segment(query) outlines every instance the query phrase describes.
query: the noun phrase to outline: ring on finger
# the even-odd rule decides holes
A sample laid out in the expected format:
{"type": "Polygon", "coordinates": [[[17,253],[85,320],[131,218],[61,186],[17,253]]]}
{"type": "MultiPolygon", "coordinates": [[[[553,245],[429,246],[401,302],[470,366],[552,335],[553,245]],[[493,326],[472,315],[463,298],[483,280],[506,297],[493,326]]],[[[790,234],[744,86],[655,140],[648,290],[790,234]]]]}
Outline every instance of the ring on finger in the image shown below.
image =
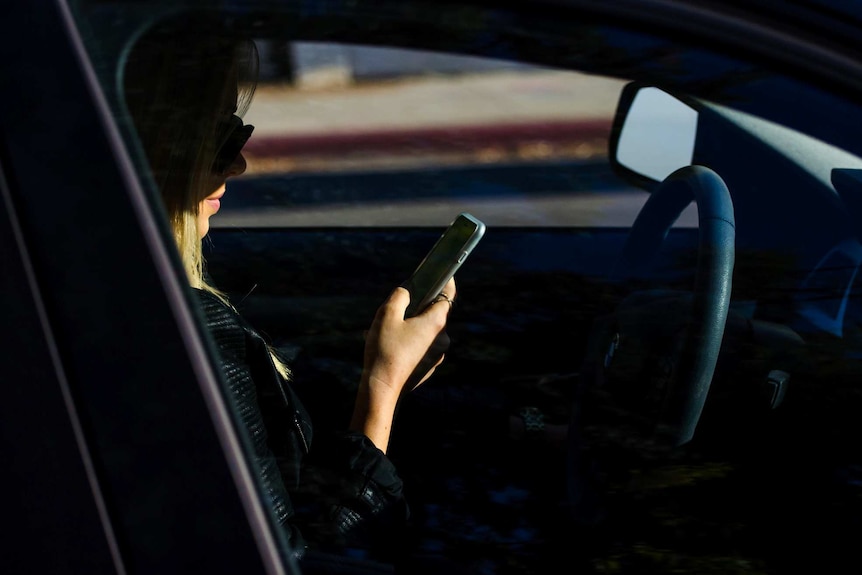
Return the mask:
{"type": "Polygon", "coordinates": [[[454,305],[454,300],[448,296],[445,292],[442,292],[436,296],[432,302],[433,303],[437,303],[441,301],[445,301],[449,303],[451,309],[454,305]]]}

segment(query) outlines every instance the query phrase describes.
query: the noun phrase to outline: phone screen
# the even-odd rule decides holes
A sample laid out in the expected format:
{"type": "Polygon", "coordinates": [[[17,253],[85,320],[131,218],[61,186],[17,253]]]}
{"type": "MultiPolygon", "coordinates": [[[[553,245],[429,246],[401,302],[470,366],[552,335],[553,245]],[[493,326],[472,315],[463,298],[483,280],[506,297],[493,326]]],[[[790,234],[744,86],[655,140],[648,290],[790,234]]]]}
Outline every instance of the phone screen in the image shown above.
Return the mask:
{"type": "Polygon", "coordinates": [[[484,233],[485,225],[470,214],[460,214],[441,236],[422,261],[408,281],[404,285],[411,293],[411,302],[407,310],[407,317],[417,314],[434,299],[469,255],[484,233]]]}

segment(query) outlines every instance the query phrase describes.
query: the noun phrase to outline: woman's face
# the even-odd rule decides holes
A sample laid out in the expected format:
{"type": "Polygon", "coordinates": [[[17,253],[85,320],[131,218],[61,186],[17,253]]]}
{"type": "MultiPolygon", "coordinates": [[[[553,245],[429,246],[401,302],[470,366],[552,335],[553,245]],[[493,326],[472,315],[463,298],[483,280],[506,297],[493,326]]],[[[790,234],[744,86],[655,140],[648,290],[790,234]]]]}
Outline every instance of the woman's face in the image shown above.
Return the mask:
{"type": "Polygon", "coordinates": [[[228,74],[228,85],[221,99],[221,113],[220,122],[225,125],[232,126],[229,130],[227,138],[211,172],[206,190],[212,190],[199,204],[196,223],[199,238],[203,238],[209,231],[209,219],[219,211],[221,197],[226,193],[226,179],[245,173],[247,164],[241,150],[251,132],[243,132],[252,129],[250,126],[244,127],[240,119],[235,115],[237,104],[238,93],[235,69],[228,74]],[[219,156],[225,151],[236,156],[225,160],[219,156]]]}
{"type": "Polygon", "coordinates": [[[198,234],[201,239],[209,232],[209,219],[219,211],[220,207],[220,199],[225,194],[226,188],[226,181],[229,177],[238,176],[245,172],[247,165],[246,161],[241,151],[224,172],[220,174],[213,174],[212,187],[207,188],[214,191],[201,201],[198,208],[197,223],[197,228],[198,234]]]}

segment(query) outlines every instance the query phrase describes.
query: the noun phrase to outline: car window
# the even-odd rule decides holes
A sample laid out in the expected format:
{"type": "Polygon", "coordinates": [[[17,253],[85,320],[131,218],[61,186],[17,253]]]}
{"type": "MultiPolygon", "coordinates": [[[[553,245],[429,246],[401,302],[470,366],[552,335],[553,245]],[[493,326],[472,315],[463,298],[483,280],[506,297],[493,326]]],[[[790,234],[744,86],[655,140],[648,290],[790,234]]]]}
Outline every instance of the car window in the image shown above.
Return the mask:
{"type": "Polygon", "coordinates": [[[560,167],[575,162],[586,172],[605,162],[607,142],[622,80],[498,59],[368,45],[297,42],[277,44],[261,40],[263,80],[247,117],[250,123],[260,126],[249,146],[248,185],[266,189],[265,195],[250,192],[237,199],[219,226],[352,226],[445,225],[458,210],[481,214],[490,225],[589,226],[628,226],[646,194],[608,180],[606,195],[577,186],[577,175],[560,167]]]}

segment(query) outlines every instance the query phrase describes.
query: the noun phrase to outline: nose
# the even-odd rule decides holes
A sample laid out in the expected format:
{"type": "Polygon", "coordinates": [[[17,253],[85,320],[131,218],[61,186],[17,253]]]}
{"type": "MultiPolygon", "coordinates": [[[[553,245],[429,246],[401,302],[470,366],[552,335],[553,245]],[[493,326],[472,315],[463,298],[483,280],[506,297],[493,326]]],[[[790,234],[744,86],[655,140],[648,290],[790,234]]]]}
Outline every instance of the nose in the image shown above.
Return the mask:
{"type": "Polygon", "coordinates": [[[230,164],[225,172],[224,177],[233,177],[238,176],[242,174],[246,171],[247,167],[247,163],[242,153],[239,153],[235,159],[230,164]]]}

